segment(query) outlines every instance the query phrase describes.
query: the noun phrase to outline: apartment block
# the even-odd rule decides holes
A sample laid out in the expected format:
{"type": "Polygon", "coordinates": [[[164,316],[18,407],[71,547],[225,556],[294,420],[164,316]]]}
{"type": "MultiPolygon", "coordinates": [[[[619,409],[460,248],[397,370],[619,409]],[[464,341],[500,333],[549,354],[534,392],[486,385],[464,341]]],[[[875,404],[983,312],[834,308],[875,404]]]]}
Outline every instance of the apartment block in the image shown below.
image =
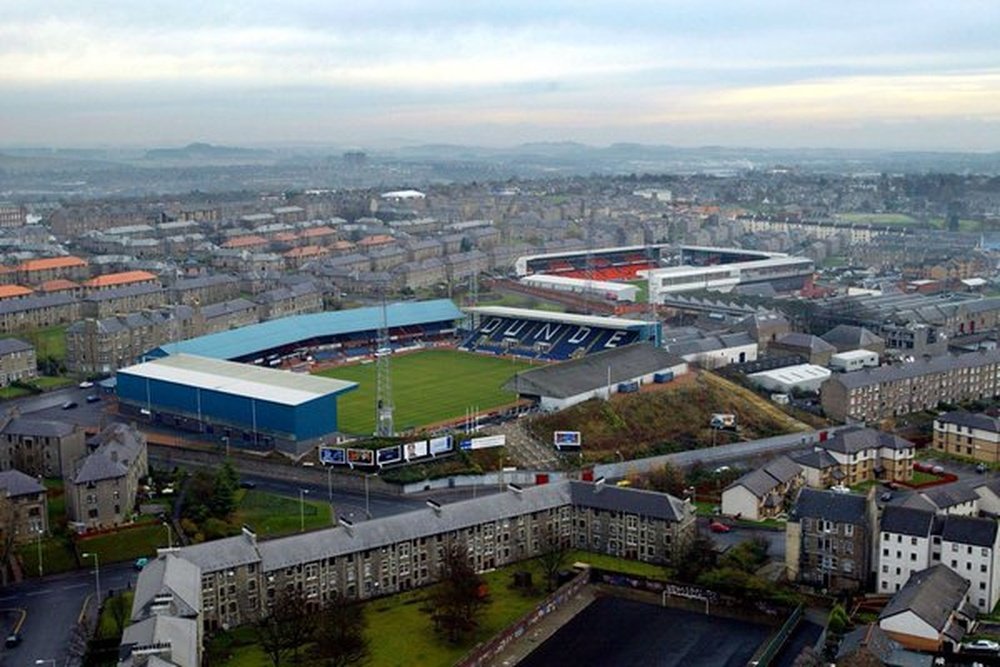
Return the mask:
{"type": "Polygon", "coordinates": [[[851,420],[875,421],[932,408],[943,402],[955,403],[982,398],[991,398],[1000,394],[1000,350],[984,350],[958,355],[942,355],[900,364],[834,375],[821,386],[821,404],[828,417],[842,421],[851,420]]]}
{"type": "Polygon", "coordinates": [[[992,463],[1000,462],[1000,419],[988,415],[954,411],[936,417],[934,421],[932,446],[937,450],[951,454],[973,458],[977,460],[992,463]]]}
{"type": "Polygon", "coordinates": [[[136,428],[120,424],[115,424],[108,427],[86,444],[89,452],[78,464],[73,474],[66,481],[65,492],[69,517],[78,527],[89,529],[117,526],[129,521],[135,508],[140,481],[148,473],[146,439],[136,428]]]}
{"type": "Polygon", "coordinates": [[[792,458],[801,466],[808,485],[818,489],[840,484],[848,486],[871,480],[906,481],[912,479],[915,445],[900,437],[873,429],[858,427],[850,427],[839,430],[831,437],[815,445],[813,452],[797,455],[792,458]]]}
{"type": "Polygon", "coordinates": [[[0,339],[0,386],[8,386],[11,382],[24,381],[37,377],[37,362],[35,348],[28,343],[17,339],[0,339]]]}
{"type": "Polygon", "coordinates": [[[82,457],[85,451],[85,435],[83,429],[69,423],[20,416],[12,411],[0,417],[0,470],[15,469],[35,477],[62,477],[72,472],[75,462],[82,457]]]}

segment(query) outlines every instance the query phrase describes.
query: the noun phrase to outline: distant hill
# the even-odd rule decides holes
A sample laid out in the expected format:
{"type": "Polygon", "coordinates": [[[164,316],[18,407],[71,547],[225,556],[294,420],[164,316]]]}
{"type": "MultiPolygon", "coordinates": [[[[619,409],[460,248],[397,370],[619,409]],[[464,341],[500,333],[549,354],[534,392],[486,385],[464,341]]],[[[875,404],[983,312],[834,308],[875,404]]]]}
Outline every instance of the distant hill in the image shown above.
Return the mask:
{"type": "Polygon", "coordinates": [[[274,159],[272,151],[261,149],[253,149],[238,147],[220,146],[204,143],[192,143],[180,148],[159,148],[146,151],[145,160],[164,161],[224,162],[245,161],[254,162],[274,159]]]}

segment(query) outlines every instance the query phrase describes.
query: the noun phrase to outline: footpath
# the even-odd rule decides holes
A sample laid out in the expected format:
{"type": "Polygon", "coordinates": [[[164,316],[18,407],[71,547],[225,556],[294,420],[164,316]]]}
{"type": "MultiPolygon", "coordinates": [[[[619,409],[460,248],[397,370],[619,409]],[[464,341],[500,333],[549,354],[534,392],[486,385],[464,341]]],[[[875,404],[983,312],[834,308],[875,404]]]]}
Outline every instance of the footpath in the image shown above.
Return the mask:
{"type": "Polygon", "coordinates": [[[510,642],[494,660],[488,663],[489,667],[508,667],[518,664],[540,645],[590,604],[595,598],[595,589],[589,585],[584,585],[576,595],[557,609],[547,615],[522,636],[510,642]]]}

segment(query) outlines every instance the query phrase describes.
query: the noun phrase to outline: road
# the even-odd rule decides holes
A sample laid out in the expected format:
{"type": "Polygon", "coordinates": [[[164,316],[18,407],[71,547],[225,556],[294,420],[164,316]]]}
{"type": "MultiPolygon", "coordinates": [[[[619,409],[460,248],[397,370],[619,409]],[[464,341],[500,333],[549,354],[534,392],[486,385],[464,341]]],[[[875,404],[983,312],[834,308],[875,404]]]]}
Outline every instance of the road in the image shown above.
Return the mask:
{"type": "Polygon", "coordinates": [[[98,387],[81,388],[74,386],[16,400],[10,404],[15,406],[21,415],[29,415],[36,418],[67,422],[86,427],[94,427],[100,425],[103,419],[106,424],[113,420],[110,416],[105,414],[108,397],[101,394],[98,387]],[[100,395],[102,400],[88,404],[86,400],[87,395],[100,395]],[[68,402],[77,402],[77,407],[70,409],[61,409],[68,402]]]}
{"type": "MultiPolygon", "coordinates": [[[[20,667],[24,665],[34,665],[36,660],[55,659],[59,667],[68,664],[70,642],[85,600],[95,594],[96,584],[93,567],[27,581],[0,590],[0,608],[7,610],[22,610],[26,612],[21,630],[23,641],[19,647],[9,649],[0,647],[0,664],[4,667],[20,667]]],[[[103,595],[134,585],[136,575],[130,563],[118,563],[100,567],[99,575],[103,595]]],[[[3,615],[3,632],[6,637],[20,614],[6,611],[3,615]]]]}

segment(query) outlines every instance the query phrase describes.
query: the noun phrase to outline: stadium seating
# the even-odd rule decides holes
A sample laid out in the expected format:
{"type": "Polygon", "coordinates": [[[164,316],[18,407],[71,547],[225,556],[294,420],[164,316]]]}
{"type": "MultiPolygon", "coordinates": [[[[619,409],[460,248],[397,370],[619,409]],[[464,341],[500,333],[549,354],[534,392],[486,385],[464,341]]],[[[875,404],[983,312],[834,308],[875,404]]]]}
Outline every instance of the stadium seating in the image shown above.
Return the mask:
{"type": "Polygon", "coordinates": [[[630,344],[640,340],[641,331],[533,320],[499,317],[486,317],[477,329],[467,336],[461,347],[467,350],[495,354],[513,354],[521,357],[544,360],[566,360],[587,354],[630,344]]]}

